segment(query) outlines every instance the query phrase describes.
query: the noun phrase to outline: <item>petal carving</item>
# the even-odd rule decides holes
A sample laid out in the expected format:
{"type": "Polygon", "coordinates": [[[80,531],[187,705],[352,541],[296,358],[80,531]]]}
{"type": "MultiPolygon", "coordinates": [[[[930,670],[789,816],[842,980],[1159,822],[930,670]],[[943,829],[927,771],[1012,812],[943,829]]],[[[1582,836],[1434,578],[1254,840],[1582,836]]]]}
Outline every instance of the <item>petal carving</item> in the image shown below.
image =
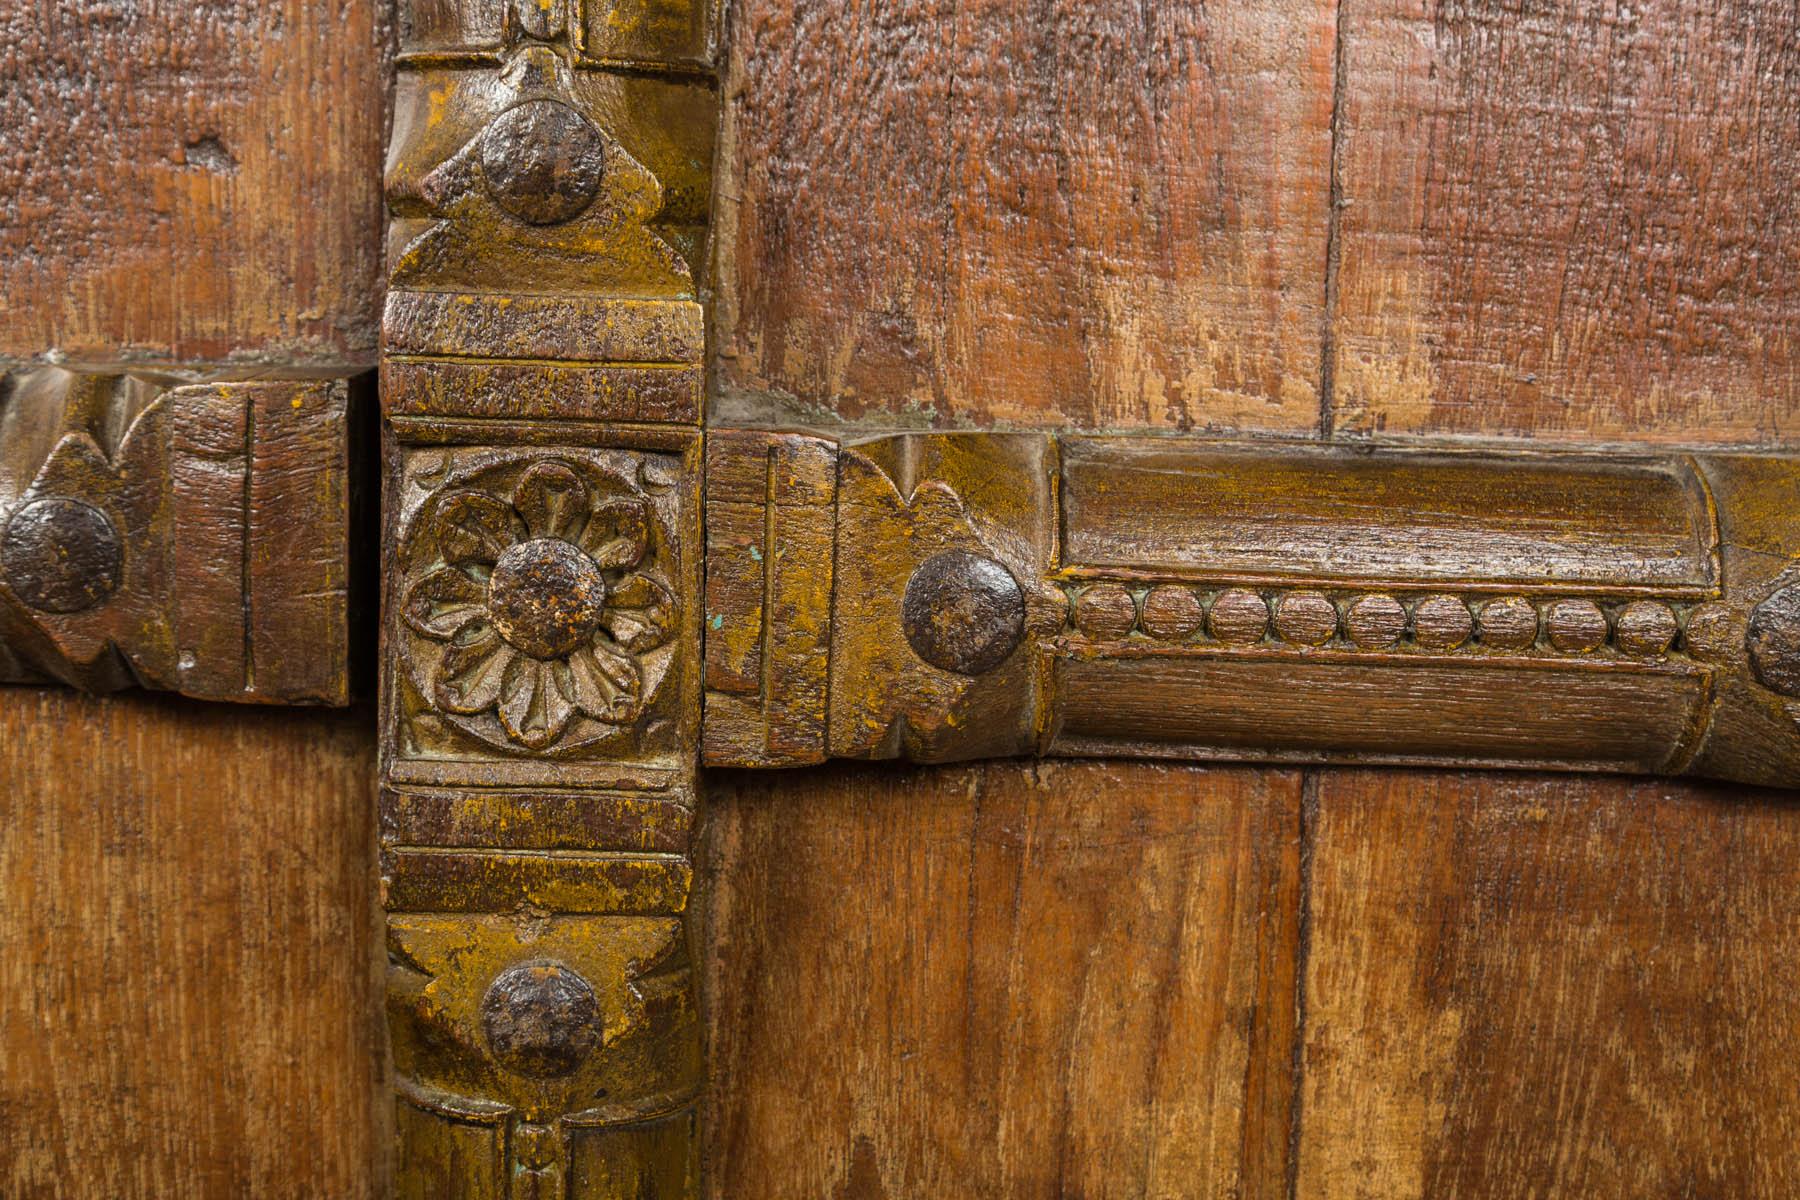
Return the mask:
{"type": "Polygon", "coordinates": [[[488,494],[464,490],[448,494],[439,501],[432,516],[434,534],[444,561],[453,565],[476,563],[491,566],[506,549],[520,539],[521,524],[508,505],[488,494]]]}
{"type": "Polygon", "coordinates": [[[535,463],[521,477],[514,493],[514,507],[523,518],[531,538],[552,537],[572,540],[579,522],[587,507],[588,490],[576,473],[564,463],[553,461],[535,463]]]}
{"type": "Polygon", "coordinates": [[[601,570],[628,569],[636,566],[643,558],[648,544],[648,515],[646,502],[638,497],[610,499],[596,506],[582,534],[580,545],[594,560],[601,570]]]}
{"type": "Polygon", "coordinates": [[[621,646],[635,653],[643,653],[657,648],[666,643],[673,631],[676,602],[672,592],[657,578],[647,573],[638,572],[626,576],[610,593],[601,623],[621,646]]]}
{"type": "Polygon", "coordinates": [[[505,673],[498,710],[499,719],[511,738],[532,750],[545,749],[563,733],[575,709],[552,680],[550,664],[522,655],[515,655],[505,673]]]}
{"type": "Polygon", "coordinates": [[[440,708],[452,713],[471,715],[491,708],[499,697],[504,676],[515,654],[502,640],[493,626],[482,623],[465,627],[460,638],[449,647],[439,665],[433,680],[434,701],[440,708]]]}
{"type": "Polygon", "coordinates": [[[593,718],[611,724],[623,724],[635,720],[643,709],[643,676],[636,662],[597,638],[593,643],[574,652],[567,662],[568,679],[574,704],[593,718]]]}
{"type": "Polygon", "coordinates": [[[486,589],[462,570],[452,567],[443,567],[415,582],[409,590],[404,606],[403,619],[408,626],[421,635],[438,640],[449,640],[473,621],[480,618],[485,608],[486,589]]]}

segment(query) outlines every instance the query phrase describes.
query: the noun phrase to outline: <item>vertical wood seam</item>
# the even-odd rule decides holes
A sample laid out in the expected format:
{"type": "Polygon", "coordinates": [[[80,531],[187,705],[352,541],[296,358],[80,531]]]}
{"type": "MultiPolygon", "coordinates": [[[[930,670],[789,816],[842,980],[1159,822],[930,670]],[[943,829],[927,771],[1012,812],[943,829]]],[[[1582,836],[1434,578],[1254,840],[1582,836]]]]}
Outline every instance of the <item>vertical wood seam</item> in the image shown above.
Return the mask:
{"type": "Polygon", "coordinates": [[[240,503],[245,534],[240,543],[240,586],[242,613],[243,665],[243,689],[247,694],[255,691],[253,584],[253,567],[250,535],[253,528],[253,498],[252,479],[256,456],[255,402],[248,394],[241,400],[244,410],[244,467],[240,489],[240,503]]]}
{"type": "Polygon", "coordinates": [[[1342,182],[1340,168],[1342,153],[1342,117],[1346,85],[1344,0],[1340,0],[1335,10],[1333,61],[1333,90],[1329,131],[1329,172],[1324,291],[1320,355],[1319,437],[1326,440],[1333,439],[1336,416],[1335,372],[1336,328],[1341,250],[1342,182]]]}
{"type": "Polygon", "coordinates": [[[1293,1022],[1294,1029],[1291,1051],[1289,1122],[1285,1193],[1289,1200],[1298,1200],[1300,1158],[1304,1111],[1305,1051],[1307,1036],[1307,979],[1312,931],[1311,886],[1320,802],[1320,770],[1305,771],[1301,780],[1298,831],[1300,845],[1297,906],[1293,1022]]]}

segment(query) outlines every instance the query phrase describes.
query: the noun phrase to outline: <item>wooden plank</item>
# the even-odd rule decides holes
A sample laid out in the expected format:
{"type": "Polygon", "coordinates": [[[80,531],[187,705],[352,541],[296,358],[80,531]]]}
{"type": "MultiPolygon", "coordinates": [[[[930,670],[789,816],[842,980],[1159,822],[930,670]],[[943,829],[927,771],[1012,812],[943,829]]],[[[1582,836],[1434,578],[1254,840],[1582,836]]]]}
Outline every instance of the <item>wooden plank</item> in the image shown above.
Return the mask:
{"type": "Polygon", "coordinates": [[[994,765],[712,776],[702,895],[712,1109],[706,1132],[712,1196],[890,1197],[1285,1197],[1298,887],[1299,780],[1296,774],[1135,764],[994,765]]]}
{"type": "MultiPolygon", "coordinates": [[[[228,388],[194,386],[175,389],[164,399],[167,456],[152,459],[143,471],[146,490],[168,489],[167,526],[158,529],[159,510],[126,527],[121,542],[129,550],[134,539],[165,556],[168,597],[165,609],[173,639],[144,638],[147,642],[169,641],[156,668],[142,673],[176,680],[187,693],[213,698],[242,694],[253,680],[249,670],[250,640],[246,624],[251,574],[247,557],[250,516],[245,502],[254,486],[250,481],[250,401],[228,388]]],[[[303,654],[317,653],[306,638],[298,645],[303,654]]]]}
{"type": "Polygon", "coordinates": [[[848,6],[829,0],[750,0],[733,5],[718,223],[721,253],[716,323],[722,408],[759,422],[836,417],[919,424],[1302,430],[1318,426],[1335,7],[1331,0],[1263,0],[1235,5],[958,2],[848,6]]]}
{"type": "Polygon", "coordinates": [[[230,360],[241,369],[265,363],[286,369],[373,363],[380,310],[382,148],[390,80],[388,6],[368,3],[320,4],[307,0],[149,0],[124,6],[105,0],[10,4],[0,14],[0,252],[8,274],[0,295],[0,358],[31,358],[53,350],[79,362],[230,360]]]}
{"type": "Polygon", "coordinates": [[[385,410],[396,416],[413,416],[546,421],[615,419],[621,421],[698,423],[701,414],[703,373],[698,366],[577,365],[499,360],[422,361],[388,358],[381,372],[385,410]]]}
{"type": "Polygon", "coordinates": [[[1800,169],[1800,57],[1792,5],[1755,0],[1633,6],[1469,4],[1441,6],[1378,0],[1344,9],[1338,178],[1341,195],[1332,329],[1336,428],[1365,433],[1527,434],[1695,442],[1763,442],[1800,433],[1800,211],[1790,183],[1800,169]]]}
{"type": "Polygon", "coordinates": [[[266,711],[195,705],[137,694],[100,700],[70,692],[0,687],[0,941],[0,1196],[92,1200],[160,1196],[258,1196],[275,1200],[370,1199],[383,1195],[387,1090],[383,1077],[371,810],[375,735],[369,711],[266,711]]]}
{"type": "Polygon", "coordinates": [[[823,761],[826,753],[838,463],[835,444],[799,435],[724,430],[710,435],[707,442],[705,680],[704,762],[721,766],[797,766],[823,761]]]}
{"type": "Polygon", "coordinates": [[[244,501],[246,529],[243,610],[247,624],[246,685],[287,700],[344,704],[349,694],[351,648],[347,614],[351,611],[352,526],[361,513],[352,514],[353,460],[349,427],[348,396],[344,384],[255,385],[226,392],[243,397],[250,418],[244,501]]]}
{"type": "Polygon", "coordinates": [[[1775,793],[1622,780],[1586,781],[1532,777],[1336,772],[1321,774],[1312,834],[1298,1194],[1335,1200],[1541,1195],[1601,1198],[1664,1195],[1785,1196],[1800,1190],[1800,1074],[1783,1046],[1800,1018],[1800,901],[1793,888],[1800,827],[1792,800],[1775,793]]]}

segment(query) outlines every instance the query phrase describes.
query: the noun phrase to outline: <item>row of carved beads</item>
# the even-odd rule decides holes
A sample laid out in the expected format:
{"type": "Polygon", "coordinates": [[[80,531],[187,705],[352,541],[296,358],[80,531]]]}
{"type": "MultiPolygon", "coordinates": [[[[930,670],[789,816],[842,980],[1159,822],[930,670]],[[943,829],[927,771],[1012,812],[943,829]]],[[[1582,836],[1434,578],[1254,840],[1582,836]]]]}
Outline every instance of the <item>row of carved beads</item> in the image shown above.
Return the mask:
{"type": "Polygon", "coordinates": [[[1501,651],[1539,650],[1580,655],[1608,648],[1634,656],[1662,656],[1678,649],[1701,657],[1720,632],[1725,610],[1714,604],[1689,609],[1650,599],[1605,605],[1590,599],[1507,596],[1473,599],[1443,593],[1404,598],[1380,592],[1333,594],[1315,590],[1271,591],[1231,588],[1215,591],[1168,583],[1135,590],[1115,582],[1069,588],[1071,621],[1077,631],[1096,641],[1114,641],[1136,636],[1171,644],[1209,640],[1233,646],[1272,642],[1315,648],[1335,642],[1368,651],[1404,648],[1443,652],[1478,646],[1501,651]]]}

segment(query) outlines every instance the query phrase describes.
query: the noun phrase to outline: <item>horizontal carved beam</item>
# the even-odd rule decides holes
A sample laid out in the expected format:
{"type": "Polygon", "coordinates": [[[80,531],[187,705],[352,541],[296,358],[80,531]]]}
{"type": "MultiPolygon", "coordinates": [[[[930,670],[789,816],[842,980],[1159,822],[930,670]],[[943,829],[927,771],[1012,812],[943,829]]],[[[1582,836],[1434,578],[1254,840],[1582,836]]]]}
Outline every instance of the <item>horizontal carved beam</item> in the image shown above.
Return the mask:
{"type": "Polygon", "coordinates": [[[988,434],[896,435],[844,446],[806,435],[713,431],[708,447],[705,754],[713,766],[790,766],[834,757],[945,760],[1010,754],[1115,755],[1295,762],[1366,762],[1699,774],[1768,785],[1800,780],[1800,461],[1771,455],[1632,456],[988,434]]]}
{"type": "Polygon", "coordinates": [[[0,681],[26,683],[61,682],[100,692],[136,685],[221,701],[342,704],[349,699],[350,444],[344,380],[181,384],[147,376],[85,373],[40,366],[0,377],[0,681]]]}

